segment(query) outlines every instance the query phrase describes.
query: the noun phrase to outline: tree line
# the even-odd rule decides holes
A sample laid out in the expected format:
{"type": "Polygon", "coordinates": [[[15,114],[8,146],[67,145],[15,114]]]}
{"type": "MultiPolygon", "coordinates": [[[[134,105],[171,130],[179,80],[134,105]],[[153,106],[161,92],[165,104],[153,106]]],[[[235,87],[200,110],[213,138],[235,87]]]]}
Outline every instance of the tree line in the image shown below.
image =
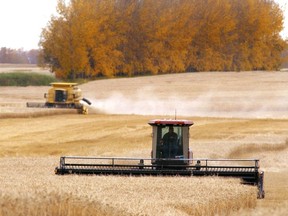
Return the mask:
{"type": "Polygon", "coordinates": [[[0,50],[0,63],[15,64],[38,64],[39,49],[34,49],[27,51],[22,50],[24,49],[13,49],[5,47],[1,47],[0,50]]]}
{"type": "Polygon", "coordinates": [[[287,44],[279,35],[283,27],[283,10],[272,0],[146,0],[72,0],[67,4],[64,0],[58,0],[58,15],[52,17],[49,23],[43,31],[40,42],[42,50],[41,57],[44,63],[49,65],[58,78],[93,78],[103,76],[109,77],[118,76],[132,76],[142,74],[154,74],[175,73],[187,71],[235,71],[258,70],[278,70],[281,64],[281,54],[287,44]]]}

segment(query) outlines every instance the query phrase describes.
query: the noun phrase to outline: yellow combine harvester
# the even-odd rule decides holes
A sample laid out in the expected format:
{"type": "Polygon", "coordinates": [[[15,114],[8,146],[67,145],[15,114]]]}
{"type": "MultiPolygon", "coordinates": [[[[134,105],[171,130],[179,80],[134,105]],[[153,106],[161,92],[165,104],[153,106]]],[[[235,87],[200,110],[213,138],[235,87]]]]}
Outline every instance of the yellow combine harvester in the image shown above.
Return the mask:
{"type": "Polygon", "coordinates": [[[85,101],[88,105],[92,105],[90,101],[84,98],[82,98],[82,93],[80,88],[79,88],[77,83],[76,83],[55,82],[50,84],[51,86],[47,93],[44,94],[44,98],[46,98],[46,103],[27,102],[27,107],[52,108],[68,108],[77,109],[80,113],[84,114],[88,114],[88,108],[83,105],[80,101],[85,101]]]}

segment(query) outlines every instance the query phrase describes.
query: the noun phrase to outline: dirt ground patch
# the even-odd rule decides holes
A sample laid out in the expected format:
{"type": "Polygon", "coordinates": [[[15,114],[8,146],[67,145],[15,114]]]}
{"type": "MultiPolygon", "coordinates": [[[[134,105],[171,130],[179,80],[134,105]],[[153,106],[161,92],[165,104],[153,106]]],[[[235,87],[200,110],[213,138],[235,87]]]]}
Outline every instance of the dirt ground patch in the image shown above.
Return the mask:
{"type": "Polygon", "coordinates": [[[20,72],[27,72],[31,73],[32,72],[36,73],[40,73],[48,75],[53,75],[49,70],[48,68],[42,68],[36,65],[32,64],[4,64],[0,63],[0,73],[20,72]]]}

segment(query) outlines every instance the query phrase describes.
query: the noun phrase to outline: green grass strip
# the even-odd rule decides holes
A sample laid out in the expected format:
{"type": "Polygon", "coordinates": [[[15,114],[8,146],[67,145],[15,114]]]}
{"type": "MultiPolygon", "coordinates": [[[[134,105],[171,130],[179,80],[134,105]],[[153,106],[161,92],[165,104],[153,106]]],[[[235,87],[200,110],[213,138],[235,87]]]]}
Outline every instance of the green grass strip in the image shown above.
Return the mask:
{"type": "Polygon", "coordinates": [[[11,73],[0,73],[0,86],[48,86],[51,82],[55,82],[58,80],[52,76],[48,75],[33,73],[27,73],[13,72],[11,73]]]}

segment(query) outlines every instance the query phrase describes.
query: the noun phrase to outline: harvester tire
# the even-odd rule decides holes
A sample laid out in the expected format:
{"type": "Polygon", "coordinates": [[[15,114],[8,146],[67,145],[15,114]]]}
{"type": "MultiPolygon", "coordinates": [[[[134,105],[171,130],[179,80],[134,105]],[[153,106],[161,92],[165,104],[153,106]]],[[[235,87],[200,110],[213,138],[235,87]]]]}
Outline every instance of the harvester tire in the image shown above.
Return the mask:
{"type": "Polygon", "coordinates": [[[87,115],[88,113],[88,108],[84,106],[83,106],[81,110],[82,112],[82,114],[87,115]]]}

